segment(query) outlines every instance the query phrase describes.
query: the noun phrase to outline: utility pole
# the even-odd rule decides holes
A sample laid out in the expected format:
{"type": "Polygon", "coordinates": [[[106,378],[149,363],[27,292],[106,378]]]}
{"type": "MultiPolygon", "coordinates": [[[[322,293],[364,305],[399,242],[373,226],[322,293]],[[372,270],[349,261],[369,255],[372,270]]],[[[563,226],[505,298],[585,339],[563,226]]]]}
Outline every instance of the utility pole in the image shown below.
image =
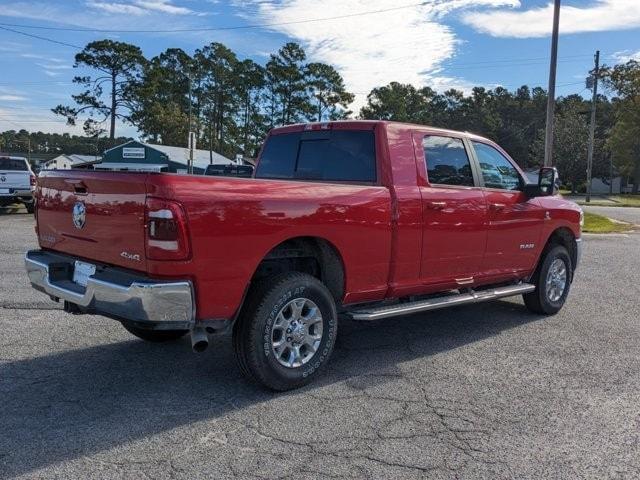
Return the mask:
{"type": "Polygon", "coordinates": [[[193,174],[193,164],[195,144],[195,136],[192,131],[192,84],[191,73],[190,70],[188,75],[189,95],[189,114],[188,137],[188,142],[189,154],[188,167],[187,171],[189,174],[193,174]]]}
{"type": "Polygon", "coordinates": [[[593,84],[593,90],[590,125],[588,150],[587,167],[587,188],[586,203],[590,202],[591,196],[592,170],[594,143],[596,112],[597,91],[599,76],[599,57],[600,53],[598,49],[595,55],[595,67],[592,74],[593,84]]]}
{"type": "Polygon", "coordinates": [[[547,105],[546,118],[545,145],[544,166],[552,166],[554,126],[555,94],[555,88],[557,64],[558,35],[559,27],[560,4],[562,0],[554,0],[554,12],[551,51],[547,105]]]}

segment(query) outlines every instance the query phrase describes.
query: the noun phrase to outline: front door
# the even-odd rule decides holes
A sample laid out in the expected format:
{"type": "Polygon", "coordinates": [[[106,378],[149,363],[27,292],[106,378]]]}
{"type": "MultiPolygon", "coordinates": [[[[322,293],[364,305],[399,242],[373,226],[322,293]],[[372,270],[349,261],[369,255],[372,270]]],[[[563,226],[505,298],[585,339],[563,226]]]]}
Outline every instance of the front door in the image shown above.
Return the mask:
{"type": "Polygon", "coordinates": [[[486,243],[486,201],[477,175],[472,168],[469,155],[462,138],[437,134],[414,133],[414,140],[418,162],[418,173],[423,209],[423,238],[421,272],[422,282],[428,284],[446,284],[456,286],[472,286],[481,269],[486,243]]]}
{"type": "Polygon", "coordinates": [[[488,206],[487,245],[486,251],[482,264],[482,269],[486,276],[507,278],[521,272],[532,269],[540,253],[542,246],[540,244],[545,212],[535,198],[529,199],[521,190],[524,181],[521,174],[508,157],[492,145],[472,139],[471,144],[478,162],[482,178],[484,195],[488,206]]]}

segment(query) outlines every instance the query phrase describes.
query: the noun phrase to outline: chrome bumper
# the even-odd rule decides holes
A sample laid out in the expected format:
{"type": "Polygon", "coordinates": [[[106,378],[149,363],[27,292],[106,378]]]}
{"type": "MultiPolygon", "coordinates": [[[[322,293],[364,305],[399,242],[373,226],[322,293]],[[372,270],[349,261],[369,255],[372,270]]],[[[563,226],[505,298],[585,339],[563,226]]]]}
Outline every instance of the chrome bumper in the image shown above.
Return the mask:
{"type": "Polygon", "coordinates": [[[11,188],[9,193],[0,193],[0,197],[3,198],[28,197],[31,198],[33,197],[33,191],[29,189],[19,189],[11,188]]]}
{"type": "Polygon", "coordinates": [[[122,320],[128,320],[154,328],[191,328],[195,321],[195,307],[192,284],[188,281],[159,282],[122,270],[111,267],[98,268],[95,274],[88,278],[86,288],[72,281],[75,258],[40,250],[31,250],[25,256],[25,266],[32,286],[56,299],[60,299],[75,305],[81,312],[95,313],[122,320]]]}

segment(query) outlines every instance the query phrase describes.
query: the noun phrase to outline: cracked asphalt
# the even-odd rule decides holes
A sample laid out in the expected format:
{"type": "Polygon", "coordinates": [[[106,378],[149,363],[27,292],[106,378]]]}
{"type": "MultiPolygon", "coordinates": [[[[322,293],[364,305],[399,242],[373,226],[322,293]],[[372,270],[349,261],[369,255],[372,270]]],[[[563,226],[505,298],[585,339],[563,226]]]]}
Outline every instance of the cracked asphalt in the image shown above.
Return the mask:
{"type": "Polygon", "coordinates": [[[584,258],[565,308],[557,316],[545,318],[526,312],[519,298],[370,323],[342,322],[329,370],[319,382],[297,391],[281,394],[269,393],[243,381],[234,363],[229,337],[215,338],[205,354],[193,354],[188,339],[164,345],[147,344],[131,336],[117,322],[97,316],[70,316],[29,286],[21,266],[24,250],[35,246],[32,217],[23,213],[0,214],[0,478],[158,478],[272,479],[365,478],[377,479],[470,478],[550,478],[637,479],[640,469],[640,234],[586,237],[584,258]]]}

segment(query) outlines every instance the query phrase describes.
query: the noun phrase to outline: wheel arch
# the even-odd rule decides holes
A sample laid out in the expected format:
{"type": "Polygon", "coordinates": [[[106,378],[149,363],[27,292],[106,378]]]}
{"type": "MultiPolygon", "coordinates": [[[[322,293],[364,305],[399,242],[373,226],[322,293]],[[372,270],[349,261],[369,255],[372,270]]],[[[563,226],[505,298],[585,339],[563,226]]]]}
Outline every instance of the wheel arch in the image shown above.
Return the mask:
{"type": "MultiPolygon", "coordinates": [[[[536,270],[538,269],[545,256],[546,252],[556,245],[561,245],[567,249],[572,265],[572,273],[574,272],[577,266],[578,260],[578,249],[576,237],[573,231],[568,227],[562,226],[553,230],[548,236],[536,266],[536,270]]],[[[571,281],[573,280],[573,273],[572,274],[571,281]]]]}
{"type": "Polygon", "coordinates": [[[265,278],[288,271],[298,271],[309,274],[319,279],[331,293],[335,301],[339,305],[344,297],[346,277],[345,263],[339,250],[333,243],[324,238],[316,236],[295,236],[282,241],[271,249],[259,262],[251,278],[250,285],[254,285],[265,278]]]}

